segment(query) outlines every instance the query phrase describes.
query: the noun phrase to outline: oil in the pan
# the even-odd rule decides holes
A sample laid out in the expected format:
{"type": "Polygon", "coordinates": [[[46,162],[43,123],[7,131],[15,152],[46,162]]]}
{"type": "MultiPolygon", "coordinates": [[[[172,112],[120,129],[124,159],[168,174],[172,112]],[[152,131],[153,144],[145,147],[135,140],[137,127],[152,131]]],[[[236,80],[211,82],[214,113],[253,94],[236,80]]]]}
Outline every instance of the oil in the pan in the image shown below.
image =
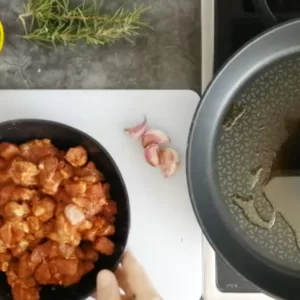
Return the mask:
{"type": "MultiPolygon", "coordinates": [[[[280,214],[290,226],[295,235],[295,239],[300,251],[300,219],[299,215],[300,209],[300,122],[290,121],[285,124],[287,134],[287,138],[278,152],[274,157],[274,161],[268,177],[263,185],[262,192],[266,198],[271,204],[273,208],[273,212],[269,220],[265,220],[260,216],[255,207],[255,200],[252,196],[246,197],[242,197],[239,195],[234,195],[232,198],[233,202],[241,208],[249,221],[255,225],[265,229],[271,229],[275,223],[277,214],[280,214]]],[[[260,166],[251,171],[250,190],[253,190],[261,179],[260,177],[263,171],[262,167],[260,166]]]]}
{"type": "Polygon", "coordinates": [[[295,235],[298,247],[300,250],[300,220],[299,216],[300,208],[300,122],[286,122],[286,129],[288,133],[288,137],[282,146],[280,150],[276,155],[276,159],[273,164],[269,179],[263,188],[263,192],[268,200],[272,205],[275,213],[280,213],[281,215],[291,227],[295,235]]]}
{"type": "Polygon", "coordinates": [[[300,174],[283,173],[274,176],[270,180],[264,187],[264,192],[266,197],[271,203],[275,212],[280,213],[282,216],[290,226],[294,232],[298,247],[300,250],[300,220],[299,216],[300,206],[300,174]]]}
{"type": "Polygon", "coordinates": [[[249,199],[245,199],[238,195],[235,195],[232,199],[234,202],[236,204],[243,210],[245,215],[253,224],[265,229],[271,229],[275,223],[276,215],[275,210],[271,218],[269,221],[264,221],[258,213],[255,207],[255,201],[254,201],[251,196],[249,199]]]}

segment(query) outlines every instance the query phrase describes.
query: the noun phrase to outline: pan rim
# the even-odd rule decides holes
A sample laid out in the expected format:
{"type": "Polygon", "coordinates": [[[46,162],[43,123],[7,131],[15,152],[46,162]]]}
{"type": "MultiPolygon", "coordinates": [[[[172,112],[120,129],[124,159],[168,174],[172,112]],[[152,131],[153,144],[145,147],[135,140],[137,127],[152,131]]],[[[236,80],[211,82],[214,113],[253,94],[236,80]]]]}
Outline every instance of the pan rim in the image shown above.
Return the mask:
{"type": "Polygon", "coordinates": [[[249,280],[256,286],[267,294],[285,299],[295,299],[299,298],[300,292],[299,281],[299,272],[282,272],[278,266],[272,261],[272,266],[266,263],[267,259],[260,260],[257,252],[252,249],[245,249],[246,243],[242,238],[237,239],[231,227],[227,224],[223,222],[221,214],[214,206],[220,204],[221,197],[217,187],[217,176],[214,168],[215,148],[218,129],[226,110],[232,102],[232,95],[236,93],[240,85],[244,82],[260,68],[267,65],[276,60],[290,54],[300,52],[300,47],[296,43],[292,44],[288,48],[280,46],[271,58],[268,54],[256,64],[252,65],[247,72],[243,73],[243,77],[237,82],[235,86],[216,99],[216,94],[213,90],[220,81],[232,71],[231,65],[239,60],[242,61],[244,55],[259,44],[264,43],[264,39],[273,37],[277,35],[281,32],[287,31],[294,26],[300,29],[300,19],[295,19],[281,24],[264,32],[264,33],[248,42],[245,46],[233,55],[219,71],[216,76],[210,83],[196,109],[192,122],[189,134],[186,161],[186,167],[188,186],[190,196],[195,215],[206,237],[216,252],[232,267],[245,278],[249,280]],[[225,243],[221,241],[220,236],[228,238],[227,243],[231,244],[231,249],[235,251],[236,260],[233,259],[226,247],[225,243]],[[247,272],[246,267],[241,265],[246,262],[251,265],[251,271],[247,272]],[[197,153],[201,153],[201,162],[196,161],[197,153]],[[217,218],[213,225],[209,225],[214,218],[217,218]],[[219,232],[212,233],[216,229],[221,230],[222,234],[219,232]],[[298,293],[291,296],[291,290],[298,293]],[[243,253],[242,257],[236,253],[243,253]]]}

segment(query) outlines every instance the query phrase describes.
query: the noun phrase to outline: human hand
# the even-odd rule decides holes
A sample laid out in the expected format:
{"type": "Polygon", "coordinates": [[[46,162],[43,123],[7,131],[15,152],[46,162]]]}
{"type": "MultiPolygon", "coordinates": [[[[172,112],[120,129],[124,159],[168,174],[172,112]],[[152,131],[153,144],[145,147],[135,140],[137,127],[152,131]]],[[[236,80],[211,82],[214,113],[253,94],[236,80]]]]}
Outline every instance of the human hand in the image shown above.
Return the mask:
{"type": "Polygon", "coordinates": [[[142,266],[139,263],[132,255],[130,252],[126,252],[118,269],[113,274],[111,271],[105,270],[100,271],[97,277],[97,300],[163,300],[155,290],[152,285],[142,266]],[[119,292],[121,288],[122,292],[119,292]]]}

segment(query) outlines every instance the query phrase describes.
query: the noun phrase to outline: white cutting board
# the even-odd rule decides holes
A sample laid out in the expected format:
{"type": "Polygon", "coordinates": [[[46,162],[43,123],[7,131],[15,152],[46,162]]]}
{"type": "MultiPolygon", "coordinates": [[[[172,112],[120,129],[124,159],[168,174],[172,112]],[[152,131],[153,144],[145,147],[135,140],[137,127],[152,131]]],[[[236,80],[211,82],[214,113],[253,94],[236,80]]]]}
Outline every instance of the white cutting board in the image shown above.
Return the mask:
{"type": "Polygon", "coordinates": [[[185,154],[189,129],[194,111],[199,100],[199,96],[191,91],[155,90],[26,90],[0,90],[0,122],[11,119],[22,118],[37,118],[58,121],[79,128],[92,136],[107,148],[119,167],[128,189],[131,207],[132,219],[129,247],[144,266],[155,286],[165,300],[199,300],[202,292],[202,264],[201,243],[202,235],[191,206],[187,188],[185,169],[185,154]],[[124,127],[134,125],[142,120],[145,115],[152,127],[164,130],[172,138],[172,144],[180,153],[182,162],[180,172],[173,177],[166,180],[158,170],[147,165],[144,160],[141,146],[123,133],[124,127]]]}

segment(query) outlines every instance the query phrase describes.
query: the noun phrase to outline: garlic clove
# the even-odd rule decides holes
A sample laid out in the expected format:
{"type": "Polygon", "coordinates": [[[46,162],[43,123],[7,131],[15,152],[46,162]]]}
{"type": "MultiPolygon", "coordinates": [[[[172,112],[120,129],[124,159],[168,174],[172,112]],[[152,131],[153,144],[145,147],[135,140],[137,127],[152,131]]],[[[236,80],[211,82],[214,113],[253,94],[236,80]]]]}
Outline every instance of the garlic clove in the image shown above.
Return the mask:
{"type": "Polygon", "coordinates": [[[131,136],[135,139],[138,139],[142,137],[146,131],[147,129],[147,122],[146,118],[143,119],[145,120],[141,123],[133,127],[129,128],[125,128],[124,131],[125,133],[130,135],[131,136]]]}
{"type": "Polygon", "coordinates": [[[158,167],[160,165],[159,152],[159,145],[157,144],[149,144],[144,150],[144,155],[146,160],[150,165],[154,167],[158,167]]]}
{"type": "Polygon", "coordinates": [[[169,137],[163,132],[161,130],[155,129],[148,129],[144,134],[142,138],[142,144],[144,148],[151,144],[160,144],[169,143],[170,141],[169,137]]]}
{"type": "Polygon", "coordinates": [[[159,154],[160,166],[163,173],[166,178],[172,175],[178,170],[179,164],[179,155],[177,151],[171,148],[160,149],[159,154]]]}

